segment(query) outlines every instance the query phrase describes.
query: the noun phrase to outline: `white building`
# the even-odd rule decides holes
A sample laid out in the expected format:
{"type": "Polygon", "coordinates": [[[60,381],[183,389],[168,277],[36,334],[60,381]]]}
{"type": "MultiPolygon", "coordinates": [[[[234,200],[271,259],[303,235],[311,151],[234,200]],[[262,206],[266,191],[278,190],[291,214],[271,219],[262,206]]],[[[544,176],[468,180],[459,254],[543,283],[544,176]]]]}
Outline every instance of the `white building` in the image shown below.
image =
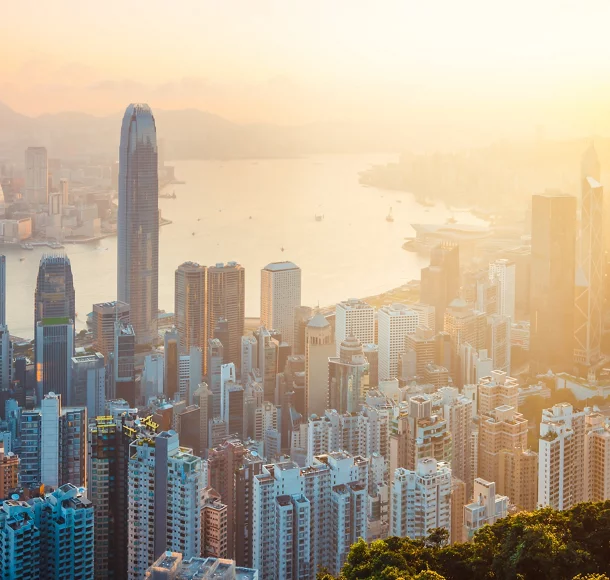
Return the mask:
{"type": "Polygon", "coordinates": [[[440,527],[445,528],[451,533],[451,470],[448,465],[433,458],[429,457],[418,460],[417,468],[413,471],[402,468],[396,469],[391,490],[391,513],[390,532],[391,536],[407,537],[414,539],[420,539],[426,537],[432,529],[440,527]]]}
{"type": "Polygon", "coordinates": [[[469,504],[464,506],[464,538],[468,541],[472,540],[474,533],[485,525],[491,525],[500,519],[506,517],[508,510],[509,499],[507,496],[497,495],[494,482],[489,482],[481,478],[474,479],[474,501],[469,504]]]}
{"type": "Polygon", "coordinates": [[[498,309],[498,314],[510,317],[513,322],[515,318],[516,278],[516,267],[513,261],[506,259],[498,259],[489,264],[489,274],[490,280],[497,279],[499,284],[498,309]]]}
{"type": "Polygon", "coordinates": [[[398,369],[399,355],[405,351],[405,341],[407,334],[415,334],[419,321],[419,314],[406,305],[398,304],[381,307],[378,313],[378,337],[379,353],[378,376],[380,381],[398,377],[398,369]]]}
{"type": "Polygon", "coordinates": [[[375,344],[375,311],[374,307],[359,299],[352,298],[336,304],[335,315],[335,334],[336,356],[340,356],[340,347],[343,341],[349,336],[354,336],[359,340],[361,344],[375,344]]]}
{"type": "Polygon", "coordinates": [[[316,457],[311,466],[300,468],[296,463],[286,462],[264,465],[261,474],[255,476],[253,486],[253,566],[265,580],[283,580],[287,578],[314,579],[319,568],[326,567],[332,575],[338,575],[352,544],[359,538],[367,539],[367,512],[366,507],[368,476],[368,460],[341,452],[337,452],[316,457]]]}
{"type": "Polygon", "coordinates": [[[251,335],[241,337],[241,350],[242,354],[241,359],[241,372],[240,376],[244,382],[253,369],[258,367],[258,342],[255,336],[251,335]]]}
{"type": "Polygon", "coordinates": [[[201,519],[204,478],[201,458],[191,455],[189,450],[179,446],[177,432],[163,432],[152,438],[140,438],[131,443],[128,465],[128,533],[130,540],[128,548],[128,580],[141,580],[150,565],[166,550],[181,552],[187,559],[201,554],[201,519]]]}
{"type": "Polygon", "coordinates": [[[261,270],[261,324],[269,329],[277,330],[281,334],[282,340],[293,346],[294,342],[294,318],[295,308],[301,305],[301,269],[293,263],[288,261],[271,263],[261,270]]]}
{"type": "Polygon", "coordinates": [[[419,317],[418,326],[430,329],[434,334],[436,331],[436,320],[435,307],[431,305],[420,303],[409,304],[409,308],[417,312],[419,317]]]}

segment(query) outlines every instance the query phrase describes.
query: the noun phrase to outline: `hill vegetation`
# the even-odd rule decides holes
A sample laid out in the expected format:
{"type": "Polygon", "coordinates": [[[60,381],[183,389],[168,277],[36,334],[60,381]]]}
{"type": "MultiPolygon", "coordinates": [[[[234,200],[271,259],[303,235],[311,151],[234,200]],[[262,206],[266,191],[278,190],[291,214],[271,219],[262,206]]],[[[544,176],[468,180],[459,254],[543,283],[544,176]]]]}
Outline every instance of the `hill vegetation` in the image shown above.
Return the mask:
{"type": "MultiPolygon", "coordinates": [[[[528,513],[524,512],[505,518],[490,526],[483,527],[470,543],[447,545],[448,533],[443,529],[436,529],[424,540],[393,537],[368,544],[362,539],[353,545],[341,575],[340,580],[370,579],[379,580],[417,579],[422,580],[607,580],[610,575],[610,501],[596,503],[583,503],[563,512],[547,508],[528,513]]],[[[333,576],[321,572],[317,580],[332,580],[333,576]]]]}

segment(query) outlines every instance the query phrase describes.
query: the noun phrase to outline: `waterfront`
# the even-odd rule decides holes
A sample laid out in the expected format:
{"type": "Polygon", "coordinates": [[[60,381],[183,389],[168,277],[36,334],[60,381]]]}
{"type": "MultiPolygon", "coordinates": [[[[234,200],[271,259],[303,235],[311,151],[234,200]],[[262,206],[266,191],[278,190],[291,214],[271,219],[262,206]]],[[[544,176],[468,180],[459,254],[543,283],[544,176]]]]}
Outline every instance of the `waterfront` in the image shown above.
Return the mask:
{"type": "MultiPolygon", "coordinates": [[[[218,161],[174,161],[176,176],[185,183],[166,187],[164,192],[176,192],[176,199],[159,199],[162,216],[173,223],[160,229],[159,308],[174,311],[174,270],[182,262],[192,260],[208,265],[218,262],[239,261],[246,269],[246,316],[259,316],[260,270],[270,261],[292,260],[303,269],[302,302],[309,305],[328,305],[350,297],[373,296],[417,278],[427,259],[402,249],[404,237],[414,235],[410,223],[444,223],[452,214],[442,203],[430,208],[419,205],[411,194],[366,187],[358,183],[358,173],[372,164],[389,162],[394,155],[360,155],[277,159],[218,161]],[[395,222],[389,223],[385,219],[391,206],[395,222]],[[322,221],[315,221],[315,214],[325,215],[322,221]]],[[[71,258],[76,293],[77,327],[82,328],[93,303],[114,299],[116,295],[116,237],[109,237],[91,244],[67,245],[63,251],[71,258]]],[[[25,337],[33,336],[33,309],[35,284],[40,256],[52,250],[37,247],[30,251],[5,246],[2,250],[7,256],[7,319],[12,334],[25,337]]],[[[462,223],[482,223],[469,214],[455,215],[462,223]]]]}

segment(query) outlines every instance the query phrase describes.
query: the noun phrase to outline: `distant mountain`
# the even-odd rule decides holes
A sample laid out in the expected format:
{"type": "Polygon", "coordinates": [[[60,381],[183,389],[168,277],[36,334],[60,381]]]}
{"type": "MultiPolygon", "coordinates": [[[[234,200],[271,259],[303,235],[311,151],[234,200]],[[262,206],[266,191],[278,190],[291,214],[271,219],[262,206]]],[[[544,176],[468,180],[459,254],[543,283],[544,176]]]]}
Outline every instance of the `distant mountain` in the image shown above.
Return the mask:
{"type": "MultiPolygon", "coordinates": [[[[208,158],[277,157],[332,153],[351,153],[398,150],[399,146],[393,137],[393,132],[379,127],[373,129],[344,124],[313,124],[298,126],[281,126],[270,124],[236,124],[217,115],[194,109],[179,110],[156,110],[157,135],[165,142],[166,159],[208,158]]],[[[68,158],[87,156],[117,157],[122,113],[99,117],[79,112],[67,112],[43,115],[33,118],[17,113],[0,102],[0,157],[21,158],[26,147],[32,145],[45,145],[51,157],[68,158]]]]}

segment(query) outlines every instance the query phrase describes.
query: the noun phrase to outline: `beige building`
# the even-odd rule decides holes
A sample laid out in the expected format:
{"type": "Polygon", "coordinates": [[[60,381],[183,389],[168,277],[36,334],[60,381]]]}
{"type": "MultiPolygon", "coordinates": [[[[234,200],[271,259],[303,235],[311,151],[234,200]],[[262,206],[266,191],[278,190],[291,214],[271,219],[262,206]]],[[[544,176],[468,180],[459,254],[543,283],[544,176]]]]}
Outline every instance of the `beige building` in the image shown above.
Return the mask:
{"type": "Polygon", "coordinates": [[[305,359],[306,407],[308,416],[314,413],[320,416],[324,415],[326,409],[329,380],[329,358],[334,357],[336,350],[331,325],[322,314],[318,313],[307,324],[305,335],[305,359]]]}
{"type": "Polygon", "coordinates": [[[206,267],[193,262],[186,262],[177,267],[175,274],[175,305],[174,310],[176,327],[178,331],[180,351],[187,355],[192,347],[197,347],[205,351],[207,346],[206,324],[207,274],[206,267]]]}
{"type": "Polygon", "coordinates": [[[464,541],[464,507],[466,503],[466,487],[465,483],[456,477],[452,477],[451,482],[451,531],[450,540],[451,544],[460,543],[464,541]]]}
{"type": "Polygon", "coordinates": [[[591,413],[585,417],[585,427],[586,431],[585,440],[585,486],[586,500],[596,502],[610,499],[610,428],[606,423],[605,417],[599,413],[591,413]]]}
{"type": "Polygon", "coordinates": [[[227,548],[228,535],[227,520],[227,505],[222,503],[220,494],[210,487],[206,487],[203,491],[203,508],[201,513],[202,521],[201,527],[202,539],[201,544],[203,557],[227,558],[228,549],[227,548]]]}
{"type": "Polygon", "coordinates": [[[124,302],[116,301],[93,304],[92,332],[94,348],[103,355],[107,362],[110,353],[114,351],[115,329],[115,322],[120,322],[129,323],[130,313],[130,306],[124,302]]]}
{"type": "Polygon", "coordinates": [[[506,372],[499,370],[493,370],[490,376],[483,377],[479,382],[477,399],[478,409],[478,414],[482,416],[491,414],[494,409],[501,406],[509,406],[518,411],[519,384],[517,380],[507,375],[506,372]]]}

